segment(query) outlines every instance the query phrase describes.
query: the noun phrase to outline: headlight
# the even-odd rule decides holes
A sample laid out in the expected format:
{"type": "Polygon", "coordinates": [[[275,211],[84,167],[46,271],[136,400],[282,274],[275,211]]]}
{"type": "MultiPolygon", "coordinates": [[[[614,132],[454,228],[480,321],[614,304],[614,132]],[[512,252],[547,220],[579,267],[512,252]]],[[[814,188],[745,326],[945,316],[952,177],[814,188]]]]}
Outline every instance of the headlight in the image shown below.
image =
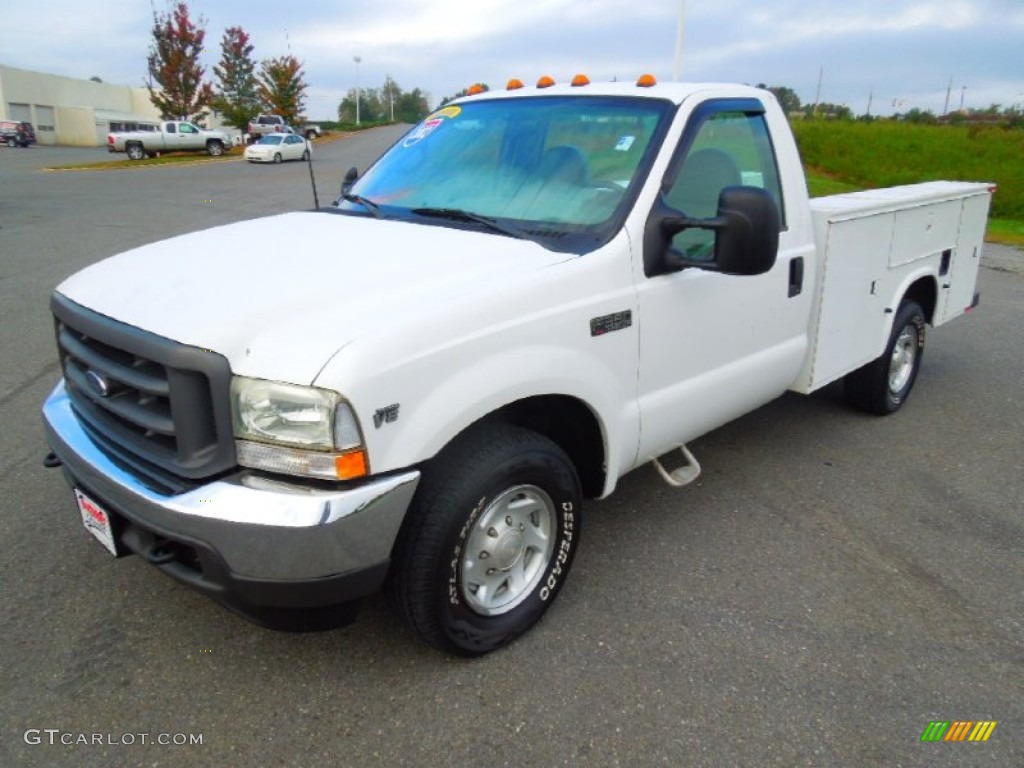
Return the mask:
{"type": "Polygon", "coordinates": [[[244,466],[292,474],[332,479],[350,479],[368,474],[368,463],[357,419],[349,404],[331,390],[235,376],[231,388],[231,399],[238,460],[244,466]]]}

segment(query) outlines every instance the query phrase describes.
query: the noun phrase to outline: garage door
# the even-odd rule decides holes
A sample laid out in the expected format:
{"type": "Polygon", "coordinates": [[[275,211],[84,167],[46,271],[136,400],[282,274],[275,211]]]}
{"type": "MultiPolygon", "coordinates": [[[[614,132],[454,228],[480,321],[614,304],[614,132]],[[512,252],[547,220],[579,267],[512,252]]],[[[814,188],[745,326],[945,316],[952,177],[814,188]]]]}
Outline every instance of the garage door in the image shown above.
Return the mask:
{"type": "Polygon", "coordinates": [[[35,105],[35,112],[36,120],[35,129],[38,143],[51,145],[55,143],[55,109],[51,106],[35,105]]]}
{"type": "Polygon", "coordinates": [[[32,121],[30,106],[28,104],[24,104],[9,102],[7,111],[8,119],[21,122],[21,121],[30,122],[32,121]]]}

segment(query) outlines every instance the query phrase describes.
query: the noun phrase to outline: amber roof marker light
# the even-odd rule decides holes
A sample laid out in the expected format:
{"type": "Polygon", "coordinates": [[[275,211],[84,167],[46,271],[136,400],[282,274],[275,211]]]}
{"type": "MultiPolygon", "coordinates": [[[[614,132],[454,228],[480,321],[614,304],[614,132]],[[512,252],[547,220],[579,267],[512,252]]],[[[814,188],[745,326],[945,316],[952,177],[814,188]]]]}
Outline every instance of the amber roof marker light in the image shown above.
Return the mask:
{"type": "Polygon", "coordinates": [[[486,90],[483,85],[478,83],[469,87],[467,91],[467,95],[472,96],[477,94],[482,93],[486,90]]]}
{"type": "Polygon", "coordinates": [[[555,85],[555,81],[551,76],[544,75],[537,80],[536,87],[539,88],[546,88],[555,85]]]}
{"type": "Polygon", "coordinates": [[[637,79],[636,84],[639,87],[651,87],[657,84],[657,80],[653,75],[649,74],[643,74],[637,79]]]}
{"type": "Polygon", "coordinates": [[[571,82],[571,86],[575,87],[579,87],[589,85],[591,81],[586,75],[582,74],[578,74],[573,77],[571,82]]]}
{"type": "Polygon", "coordinates": [[[515,90],[523,88],[524,86],[523,82],[517,78],[512,78],[507,81],[506,88],[508,90],[515,90]]]}

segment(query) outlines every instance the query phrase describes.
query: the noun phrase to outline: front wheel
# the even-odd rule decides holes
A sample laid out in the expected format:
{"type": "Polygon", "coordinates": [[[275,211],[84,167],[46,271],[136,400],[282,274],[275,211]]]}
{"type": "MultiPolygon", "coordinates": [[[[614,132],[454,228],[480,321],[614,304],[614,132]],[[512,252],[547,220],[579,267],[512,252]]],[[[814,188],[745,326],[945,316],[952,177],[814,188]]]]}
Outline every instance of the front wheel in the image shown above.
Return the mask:
{"type": "Polygon", "coordinates": [[[388,584],[388,597],[401,618],[424,640],[444,650],[467,656],[480,655],[504,646],[532,627],[549,607],[565,581],[579,542],[581,493],[574,466],[558,445],[542,435],[511,425],[491,424],[473,428],[448,447],[427,467],[394,552],[388,584]]]}
{"type": "Polygon", "coordinates": [[[280,164],[282,161],[282,157],[280,153],[275,153],[273,160],[274,164],[280,164]]]}
{"type": "Polygon", "coordinates": [[[207,145],[207,152],[211,157],[218,157],[224,154],[224,146],[222,142],[218,141],[210,141],[207,145]]]}
{"type": "Polygon", "coordinates": [[[13,148],[17,146],[17,142],[15,138],[7,138],[6,143],[8,147],[13,148]]]}
{"type": "Polygon", "coordinates": [[[301,159],[304,162],[308,162],[310,158],[310,153],[308,149],[303,152],[301,159]]]}
{"type": "Polygon", "coordinates": [[[889,340],[881,356],[859,369],[847,375],[844,381],[846,396],[851,405],[860,410],[879,415],[888,415],[900,409],[910,393],[919,371],[925,344],[925,315],[920,305],[912,300],[903,300],[895,317],[889,340]]]}

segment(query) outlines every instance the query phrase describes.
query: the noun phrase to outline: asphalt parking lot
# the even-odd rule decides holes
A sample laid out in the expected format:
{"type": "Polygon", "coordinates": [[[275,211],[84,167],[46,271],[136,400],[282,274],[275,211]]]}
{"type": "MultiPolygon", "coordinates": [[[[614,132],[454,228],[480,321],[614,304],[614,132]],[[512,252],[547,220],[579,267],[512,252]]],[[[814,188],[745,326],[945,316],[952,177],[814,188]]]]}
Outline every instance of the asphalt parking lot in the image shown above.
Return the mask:
{"type": "MultiPolygon", "coordinates": [[[[0,766],[630,766],[1022,766],[1024,754],[1024,252],[988,245],[979,283],[983,303],[975,313],[932,332],[914,395],[900,414],[880,420],[847,410],[834,386],[811,397],[786,396],[692,444],[706,472],[694,487],[672,490],[647,466],[626,477],[610,500],[587,505],[584,536],[572,577],[542,624],[508,649],[478,660],[452,659],[425,647],[399,625],[379,598],[368,601],[357,624],[343,630],[303,635],[277,633],[251,625],[132,558],[114,561],[83,530],[69,490],[57,472],[44,469],[40,404],[59,376],[47,297],[61,278],[106,256],[179,233],[313,205],[307,165],[251,166],[239,160],[171,167],[109,171],[43,171],[49,165],[110,159],[104,150],[39,148],[0,151],[0,496],[2,500],[0,766]],[[922,732],[932,720],[997,721],[986,743],[921,743],[922,732]]],[[[380,129],[316,147],[315,167],[321,203],[333,198],[346,168],[365,165],[397,137],[396,129],[380,129]]]]}

